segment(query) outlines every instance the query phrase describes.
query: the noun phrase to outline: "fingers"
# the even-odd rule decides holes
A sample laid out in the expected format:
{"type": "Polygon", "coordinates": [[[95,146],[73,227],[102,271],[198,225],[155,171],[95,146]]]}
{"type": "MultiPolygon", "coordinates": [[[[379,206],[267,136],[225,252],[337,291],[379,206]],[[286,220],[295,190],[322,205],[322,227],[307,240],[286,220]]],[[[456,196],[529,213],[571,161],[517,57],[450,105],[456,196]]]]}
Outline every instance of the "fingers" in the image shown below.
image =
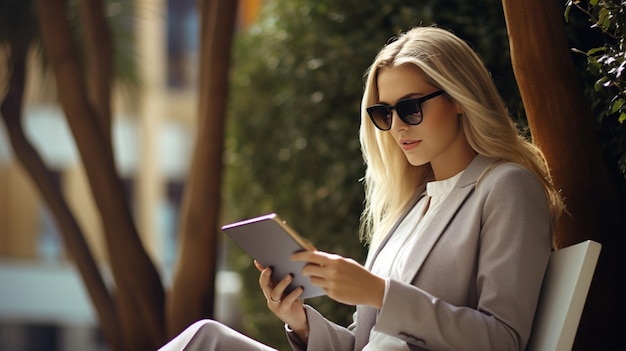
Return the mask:
{"type": "Polygon", "coordinates": [[[315,264],[306,264],[302,270],[302,275],[306,277],[325,277],[332,278],[331,274],[335,272],[335,268],[329,265],[330,266],[315,264]]]}
{"type": "Polygon", "coordinates": [[[284,294],[285,290],[292,281],[293,277],[289,274],[284,277],[279,283],[275,285],[271,291],[268,291],[267,295],[268,299],[268,303],[276,304],[281,302],[284,294]]]}
{"type": "Polygon", "coordinates": [[[264,292],[269,289],[273,289],[273,285],[271,281],[271,267],[267,267],[262,270],[261,269],[261,273],[259,277],[259,284],[261,288],[264,292]]]}
{"type": "Polygon", "coordinates": [[[299,299],[303,292],[303,288],[302,287],[298,287],[295,289],[290,293],[282,299],[283,303],[287,305],[291,305],[299,299]]]}
{"type": "Polygon", "coordinates": [[[261,266],[261,265],[258,261],[254,260],[254,264],[257,269],[258,269],[260,273],[261,272],[263,271],[265,267],[261,266]]]}
{"type": "Polygon", "coordinates": [[[267,304],[270,311],[271,311],[280,319],[285,323],[298,330],[308,331],[308,327],[306,313],[303,304],[303,300],[300,298],[303,292],[303,288],[299,287],[288,294],[279,302],[272,302],[268,300],[267,304]]]}
{"type": "Polygon", "coordinates": [[[289,274],[284,277],[278,283],[274,284],[271,280],[271,275],[272,271],[270,267],[265,267],[261,272],[259,280],[259,284],[269,304],[276,304],[281,302],[286,289],[293,280],[293,276],[289,274]]]}
{"type": "Polygon", "coordinates": [[[321,251],[303,251],[292,254],[289,258],[292,261],[306,262],[310,264],[317,265],[323,267],[328,266],[340,261],[345,260],[349,260],[341,256],[321,251]]]}
{"type": "Polygon", "coordinates": [[[312,263],[320,265],[324,265],[329,259],[331,255],[320,251],[301,251],[294,254],[290,256],[290,260],[295,261],[300,261],[312,263]]]}
{"type": "MultiPolygon", "coordinates": [[[[297,252],[289,257],[293,261],[307,262],[302,271],[302,274],[311,278],[318,277],[331,278],[338,273],[338,269],[342,262],[348,260],[341,256],[320,251],[311,252],[307,251],[305,252],[297,252]]],[[[315,281],[311,281],[315,284],[315,281]]]]}
{"type": "Polygon", "coordinates": [[[291,282],[292,282],[293,278],[291,274],[288,274],[275,286],[272,292],[272,295],[270,295],[271,299],[269,299],[273,302],[275,302],[281,299],[283,295],[285,290],[291,282]]]}
{"type": "Polygon", "coordinates": [[[280,300],[276,300],[274,297],[270,297],[267,301],[267,305],[270,310],[276,314],[279,318],[283,320],[287,323],[287,318],[293,313],[293,309],[298,306],[302,307],[302,301],[300,298],[303,292],[303,287],[298,287],[292,291],[288,294],[282,297],[280,300]]]}

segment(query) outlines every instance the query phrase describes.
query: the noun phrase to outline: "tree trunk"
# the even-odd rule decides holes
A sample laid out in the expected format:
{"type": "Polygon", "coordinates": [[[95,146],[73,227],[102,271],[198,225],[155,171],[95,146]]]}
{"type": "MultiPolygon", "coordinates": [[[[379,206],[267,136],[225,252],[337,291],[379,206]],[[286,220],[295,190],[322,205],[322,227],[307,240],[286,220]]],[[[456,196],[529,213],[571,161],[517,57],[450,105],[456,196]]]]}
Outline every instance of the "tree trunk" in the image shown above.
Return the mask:
{"type": "Polygon", "coordinates": [[[519,1],[502,0],[508,29],[513,67],[524,105],[534,142],[541,147],[551,168],[554,182],[562,191],[567,207],[567,212],[558,223],[555,238],[555,247],[560,248],[590,239],[600,242],[603,246],[579,329],[575,346],[581,350],[608,350],[622,344],[622,320],[626,312],[625,264],[626,256],[623,225],[618,215],[617,202],[596,137],[590,108],[578,82],[566,36],[563,16],[564,8],[556,1],[533,0],[519,1]]]}
{"type": "Polygon", "coordinates": [[[106,340],[113,349],[119,349],[120,345],[121,335],[118,325],[118,319],[113,302],[89,247],[78,224],[62,194],[57,184],[51,181],[50,172],[39,154],[26,138],[21,123],[23,98],[25,83],[26,61],[26,51],[24,45],[12,45],[13,66],[9,68],[11,73],[9,80],[7,93],[0,107],[0,111],[6,126],[15,155],[27,172],[52,212],[59,228],[66,250],[75,263],[101,322],[101,330],[106,340]]]}
{"type": "Polygon", "coordinates": [[[37,0],[37,12],[45,50],[55,74],[60,99],[86,171],[94,198],[101,217],[105,235],[111,269],[116,283],[116,309],[123,335],[123,350],[154,350],[165,341],[164,317],[164,292],[158,272],[146,252],[140,240],[132,218],[129,206],[126,202],[123,186],[116,172],[112,153],[107,150],[108,141],[100,123],[98,106],[92,106],[86,92],[87,88],[78,59],[76,47],[73,43],[69,24],[67,20],[67,3],[62,0],[37,0]]]}
{"type": "Polygon", "coordinates": [[[186,185],[181,219],[179,260],[168,306],[168,329],[169,337],[175,335],[196,320],[213,317],[215,292],[216,258],[218,220],[221,198],[220,193],[222,170],[222,158],[224,139],[231,47],[234,31],[237,1],[227,0],[205,0],[200,3],[202,21],[199,114],[199,125],[191,169],[186,185]]]}
{"type": "Polygon", "coordinates": [[[105,19],[104,12],[104,5],[102,1],[79,1],[80,11],[81,26],[84,38],[83,42],[85,50],[86,66],[87,85],[89,101],[97,112],[98,121],[104,136],[104,146],[108,152],[113,153],[111,139],[112,120],[111,111],[111,95],[113,75],[113,48],[111,34],[105,19]]]}

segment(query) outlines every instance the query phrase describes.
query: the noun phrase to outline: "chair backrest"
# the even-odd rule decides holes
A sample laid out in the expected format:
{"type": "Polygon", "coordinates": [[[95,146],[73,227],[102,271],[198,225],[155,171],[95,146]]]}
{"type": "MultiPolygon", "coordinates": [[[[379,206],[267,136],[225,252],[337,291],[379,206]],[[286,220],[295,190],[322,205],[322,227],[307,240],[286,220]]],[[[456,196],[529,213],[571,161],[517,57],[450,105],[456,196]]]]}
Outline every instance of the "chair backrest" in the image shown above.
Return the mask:
{"type": "Polygon", "coordinates": [[[543,283],[531,335],[526,351],[571,351],[585,302],[601,249],[601,245],[593,241],[587,241],[552,252],[543,283]]]}

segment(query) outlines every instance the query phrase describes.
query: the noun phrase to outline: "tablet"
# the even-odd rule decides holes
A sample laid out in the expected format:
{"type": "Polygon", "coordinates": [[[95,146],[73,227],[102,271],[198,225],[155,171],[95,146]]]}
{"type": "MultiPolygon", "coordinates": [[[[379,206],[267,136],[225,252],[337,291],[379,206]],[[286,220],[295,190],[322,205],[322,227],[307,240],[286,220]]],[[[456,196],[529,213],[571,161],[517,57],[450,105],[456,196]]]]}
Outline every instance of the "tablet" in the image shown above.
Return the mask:
{"type": "Polygon", "coordinates": [[[255,260],[264,267],[272,266],[272,280],[276,283],[288,274],[293,274],[293,280],[286,290],[286,295],[299,286],[303,287],[304,291],[300,297],[304,299],[324,295],[324,291],[320,288],[311,284],[309,277],[302,276],[301,272],[306,262],[294,262],[289,260],[289,256],[296,252],[306,250],[315,250],[314,246],[289,226],[275,212],[266,215],[222,226],[222,231],[236,243],[255,260]]]}

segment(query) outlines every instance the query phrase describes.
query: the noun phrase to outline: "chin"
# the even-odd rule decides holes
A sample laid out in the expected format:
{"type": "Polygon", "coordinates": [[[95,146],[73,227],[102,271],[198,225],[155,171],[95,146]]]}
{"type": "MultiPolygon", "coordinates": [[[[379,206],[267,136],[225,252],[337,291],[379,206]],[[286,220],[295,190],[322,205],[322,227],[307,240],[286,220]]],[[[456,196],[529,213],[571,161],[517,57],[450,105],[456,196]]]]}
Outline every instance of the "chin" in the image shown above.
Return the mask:
{"type": "Polygon", "coordinates": [[[416,167],[425,165],[429,163],[429,161],[427,160],[412,158],[407,157],[407,160],[411,165],[416,167]]]}

